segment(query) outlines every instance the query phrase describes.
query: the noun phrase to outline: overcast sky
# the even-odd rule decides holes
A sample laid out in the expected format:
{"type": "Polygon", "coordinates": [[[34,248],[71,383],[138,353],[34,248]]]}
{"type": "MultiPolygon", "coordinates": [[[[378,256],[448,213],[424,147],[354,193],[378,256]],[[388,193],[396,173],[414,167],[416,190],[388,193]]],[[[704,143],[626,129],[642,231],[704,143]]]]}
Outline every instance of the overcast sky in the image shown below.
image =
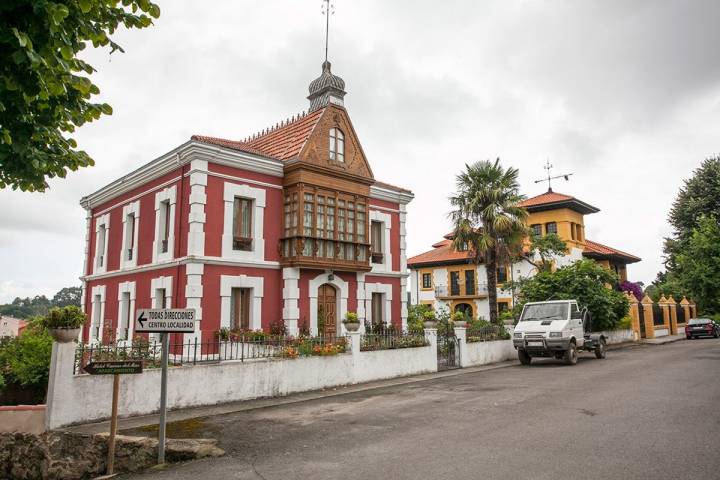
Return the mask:
{"type": "MultiPolygon", "coordinates": [[[[574,172],[570,182],[556,182],[554,190],[576,196],[602,210],[586,217],[586,237],[643,257],[643,262],[630,266],[629,279],[650,282],[662,265],[662,238],[670,233],[666,213],[683,179],[706,157],[720,153],[720,3],[716,0],[516,1],[336,0],[336,13],[331,19],[330,57],[334,72],[346,80],[346,106],[377,179],[412,189],[416,197],[408,209],[408,255],[420,254],[449,230],[447,214],[455,176],[467,162],[500,157],[503,164],[519,168],[524,195],[541,194],[547,186],[533,181],[544,176],[543,163],[549,158],[556,174],[574,172]]],[[[92,77],[115,114],[81,128],[74,138],[97,162],[95,166],[50,182],[51,190],[43,194],[0,191],[0,303],[18,296],[51,295],[64,286],[79,284],[84,246],[84,210],[77,204],[81,197],[185,142],[193,133],[239,139],[307,108],[307,84],[319,75],[324,53],[324,24],[319,0],[220,1],[210,2],[158,0],[163,13],[153,28],[118,33],[115,38],[126,50],[124,54],[95,50],[85,56],[99,71],[92,77]]]]}

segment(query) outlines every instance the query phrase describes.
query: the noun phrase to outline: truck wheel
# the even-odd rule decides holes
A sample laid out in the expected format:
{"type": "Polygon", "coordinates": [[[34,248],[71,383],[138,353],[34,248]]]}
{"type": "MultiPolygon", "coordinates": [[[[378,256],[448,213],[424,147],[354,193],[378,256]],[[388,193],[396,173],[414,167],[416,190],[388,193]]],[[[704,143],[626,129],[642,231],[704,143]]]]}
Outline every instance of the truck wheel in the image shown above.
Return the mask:
{"type": "Polygon", "coordinates": [[[563,358],[566,365],[576,365],[578,357],[577,350],[575,343],[570,343],[568,350],[564,351],[564,356],[563,358]]]}
{"type": "Polygon", "coordinates": [[[527,352],[527,351],[520,349],[518,349],[518,356],[519,360],[522,365],[530,365],[532,358],[527,352]]]}
{"type": "Polygon", "coordinates": [[[597,359],[602,359],[606,358],[606,343],[604,339],[600,339],[598,342],[597,346],[595,348],[594,352],[597,359]]]}

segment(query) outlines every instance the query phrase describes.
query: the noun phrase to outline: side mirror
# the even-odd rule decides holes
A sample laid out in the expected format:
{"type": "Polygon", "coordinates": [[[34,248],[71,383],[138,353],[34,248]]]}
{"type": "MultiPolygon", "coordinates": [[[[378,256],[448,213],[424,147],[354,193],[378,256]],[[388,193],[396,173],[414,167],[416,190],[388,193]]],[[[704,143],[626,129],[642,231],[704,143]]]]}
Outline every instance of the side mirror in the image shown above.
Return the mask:
{"type": "Polygon", "coordinates": [[[581,311],[577,310],[579,311],[576,311],[572,312],[571,317],[571,319],[582,319],[583,315],[581,311]]]}

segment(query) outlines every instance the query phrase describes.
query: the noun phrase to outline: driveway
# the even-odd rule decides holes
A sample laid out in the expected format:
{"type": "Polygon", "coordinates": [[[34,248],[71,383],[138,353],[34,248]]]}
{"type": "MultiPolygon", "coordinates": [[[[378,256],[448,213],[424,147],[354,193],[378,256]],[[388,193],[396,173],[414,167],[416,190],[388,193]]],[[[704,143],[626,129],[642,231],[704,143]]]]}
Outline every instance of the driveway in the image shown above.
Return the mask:
{"type": "Polygon", "coordinates": [[[720,417],[717,413],[720,400],[720,340],[709,339],[673,343],[660,346],[638,346],[609,352],[605,361],[584,353],[576,366],[570,368],[546,359],[527,367],[518,366],[442,378],[292,404],[182,422],[172,427],[179,436],[217,437],[228,454],[222,458],[197,461],[126,478],[151,479],[378,479],[563,479],[572,477],[594,479],[720,479],[720,417]]]}

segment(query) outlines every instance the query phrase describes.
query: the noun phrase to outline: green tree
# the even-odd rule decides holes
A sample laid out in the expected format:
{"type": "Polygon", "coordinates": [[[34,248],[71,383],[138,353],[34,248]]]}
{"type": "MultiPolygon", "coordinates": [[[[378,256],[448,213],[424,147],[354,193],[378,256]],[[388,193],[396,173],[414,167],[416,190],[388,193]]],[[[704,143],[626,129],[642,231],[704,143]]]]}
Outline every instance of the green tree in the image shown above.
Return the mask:
{"type": "Polygon", "coordinates": [[[671,209],[668,220],[673,227],[673,238],[666,245],[666,253],[672,254],[675,248],[689,239],[702,217],[709,216],[720,218],[720,156],[706,159],[699,168],[694,171],[692,177],[684,181],[684,185],[680,189],[671,209]]]}
{"type": "Polygon", "coordinates": [[[81,294],[82,292],[81,287],[65,287],[56,293],[51,301],[52,306],[56,307],[75,306],[81,307],[81,294]]]}
{"type": "Polygon", "coordinates": [[[530,238],[531,243],[526,254],[521,255],[521,259],[526,261],[535,267],[538,272],[547,271],[551,270],[553,263],[553,257],[559,255],[565,255],[567,251],[567,245],[557,234],[552,233],[541,236],[532,234],[530,238]]]}
{"type": "Polygon", "coordinates": [[[683,249],[676,254],[676,274],[683,289],[693,293],[693,298],[696,302],[699,310],[708,314],[720,313],[720,227],[716,219],[712,217],[707,216],[699,218],[698,227],[693,230],[683,249]]]}
{"type": "Polygon", "coordinates": [[[42,401],[45,395],[48,381],[52,347],[52,339],[43,325],[43,319],[39,317],[31,320],[29,324],[19,337],[2,339],[0,343],[0,378],[0,389],[3,385],[16,384],[36,393],[37,401],[42,401]]]}
{"type": "Polygon", "coordinates": [[[601,266],[591,259],[584,259],[558,269],[554,271],[542,271],[532,277],[517,281],[519,303],[518,310],[527,302],[567,299],[576,299],[581,306],[588,308],[592,315],[594,330],[615,329],[622,318],[628,314],[629,308],[629,303],[626,297],[615,288],[618,283],[618,278],[615,273],[601,266]]]}
{"type": "Polygon", "coordinates": [[[93,165],[93,161],[86,152],[77,149],[77,143],[67,135],[83,124],[97,119],[103,114],[112,114],[112,108],[106,103],[92,103],[91,98],[100,91],[88,77],[95,69],[77,56],[89,43],[95,47],[110,46],[112,52],[123,49],[109,37],[122,25],[127,28],[143,28],[152,24],[152,18],[159,17],[159,7],[147,0],[4,0],[0,5],[0,188],[10,187],[27,191],[44,191],[47,187],[46,179],[58,176],[64,178],[67,171],[93,165]]]}
{"type": "Polygon", "coordinates": [[[457,192],[450,199],[453,210],[450,215],[454,225],[454,237],[453,244],[456,249],[466,249],[472,252],[475,265],[485,262],[487,275],[490,320],[493,324],[498,322],[497,301],[497,273],[498,259],[509,258],[522,242],[527,232],[525,221],[528,212],[518,204],[524,199],[519,193],[518,170],[514,168],[503,169],[498,158],[495,162],[482,161],[466,166],[464,171],[456,177],[457,192]]]}

